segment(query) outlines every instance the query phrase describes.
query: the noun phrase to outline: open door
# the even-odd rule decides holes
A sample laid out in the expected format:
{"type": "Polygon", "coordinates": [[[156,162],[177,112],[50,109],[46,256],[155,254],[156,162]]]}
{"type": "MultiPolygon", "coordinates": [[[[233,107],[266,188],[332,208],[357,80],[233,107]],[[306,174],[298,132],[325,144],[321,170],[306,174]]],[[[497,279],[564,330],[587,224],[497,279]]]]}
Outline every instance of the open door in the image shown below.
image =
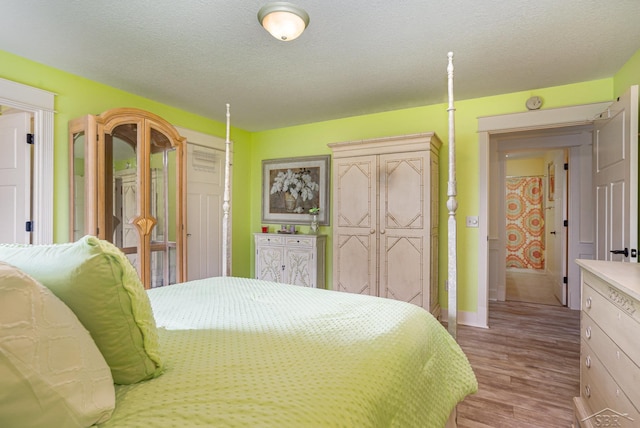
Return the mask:
{"type": "Polygon", "coordinates": [[[596,206],[595,259],[629,262],[637,262],[638,218],[638,85],[634,85],[597,117],[594,124],[594,139],[593,150],[595,201],[596,206]]]}
{"type": "Polygon", "coordinates": [[[31,243],[31,232],[27,230],[27,222],[31,220],[31,144],[27,144],[27,135],[30,131],[31,114],[25,112],[17,112],[0,116],[0,146],[3,154],[0,158],[0,198],[3,202],[3,207],[0,216],[0,243],[12,243],[27,244],[31,243]]]}

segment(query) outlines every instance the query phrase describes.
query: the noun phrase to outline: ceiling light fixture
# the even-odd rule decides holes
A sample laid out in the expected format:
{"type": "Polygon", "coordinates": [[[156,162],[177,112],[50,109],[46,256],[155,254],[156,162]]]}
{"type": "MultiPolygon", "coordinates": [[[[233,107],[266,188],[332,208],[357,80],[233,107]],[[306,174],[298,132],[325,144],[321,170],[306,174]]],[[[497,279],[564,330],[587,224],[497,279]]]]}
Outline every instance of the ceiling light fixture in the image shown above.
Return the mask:
{"type": "Polygon", "coordinates": [[[258,13],[258,19],[261,25],[274,37],[283,41],[290,41],[296,39],[305,29],[309,23],[309,16],[304,10],[293,4],[286,2],[272,2],[263,6],[258,13]]]}

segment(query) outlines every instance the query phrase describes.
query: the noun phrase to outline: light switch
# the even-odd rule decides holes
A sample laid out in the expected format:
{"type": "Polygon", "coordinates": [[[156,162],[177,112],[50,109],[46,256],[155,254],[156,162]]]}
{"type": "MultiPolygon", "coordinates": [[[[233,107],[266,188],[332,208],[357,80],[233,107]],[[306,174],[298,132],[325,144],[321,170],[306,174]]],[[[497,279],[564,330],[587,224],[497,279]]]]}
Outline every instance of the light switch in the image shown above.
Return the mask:
{"type": "Polygon", "coordinates": [[[467,216],[466,219],[466,226],[470,228],[475,228],[479,227],[479,220],[478,216],[467,216]]]}

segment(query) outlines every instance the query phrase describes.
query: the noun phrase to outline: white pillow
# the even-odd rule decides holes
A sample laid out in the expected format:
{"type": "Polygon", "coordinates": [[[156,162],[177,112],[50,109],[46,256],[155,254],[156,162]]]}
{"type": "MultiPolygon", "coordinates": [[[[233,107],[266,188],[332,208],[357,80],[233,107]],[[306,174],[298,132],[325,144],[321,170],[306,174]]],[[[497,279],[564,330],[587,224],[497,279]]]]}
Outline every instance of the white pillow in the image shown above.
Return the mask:
{"type": "Polygon", "coordinates": [[[109,420],[115,406],[115,395],[113,381],[109,367],[89,334],[71,310],[48,289],[26,274],[11,265],[0,262],[0,427],[86,427],[109,420]]]}

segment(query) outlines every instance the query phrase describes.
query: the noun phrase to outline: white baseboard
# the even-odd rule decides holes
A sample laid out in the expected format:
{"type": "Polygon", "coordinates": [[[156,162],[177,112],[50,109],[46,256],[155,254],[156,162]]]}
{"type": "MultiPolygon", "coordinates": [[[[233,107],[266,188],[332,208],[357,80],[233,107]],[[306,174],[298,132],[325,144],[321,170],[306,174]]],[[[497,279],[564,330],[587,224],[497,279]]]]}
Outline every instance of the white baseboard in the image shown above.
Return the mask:
{"type": "MultiPolygon", "coordinates": [[[[457,320],[458,324],[474,327],[483,328],[489,328],[484,319],[479,321],[477,312],[457,311],[457,320]]],[[[444,321],[448,320],[448,314],[446,308],[442,308],[441,311],[440,319],[444,321]]]]}

